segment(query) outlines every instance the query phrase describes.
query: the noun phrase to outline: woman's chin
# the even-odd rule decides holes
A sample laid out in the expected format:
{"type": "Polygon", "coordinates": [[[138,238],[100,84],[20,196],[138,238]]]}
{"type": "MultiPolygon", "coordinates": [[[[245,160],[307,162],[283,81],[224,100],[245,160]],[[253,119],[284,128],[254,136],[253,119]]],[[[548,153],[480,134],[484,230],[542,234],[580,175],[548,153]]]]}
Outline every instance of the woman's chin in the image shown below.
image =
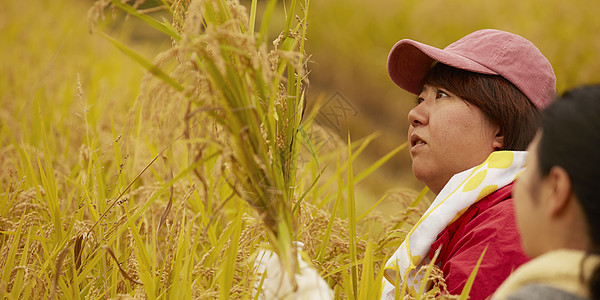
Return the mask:
{"type": "Polygon", "coordinates": [[[441,176],[442,172],[430,164],[424,165],[415,164],[415,161],[413,161],[412,169],[414,175],[418,180],[426,185],[433,193],[437,195],[448,181],[450,177],[441,176]]]}
{"type": "Polygon", "coordinates": [[[435,172],[430,168],[427,168],[423,166],[415,165],[413,161],[413,165],[412,170],[415,177],[420,181],[429,186],[429,184],[433,182],[435,179],[435,175],[434,177],[435,172]]]}

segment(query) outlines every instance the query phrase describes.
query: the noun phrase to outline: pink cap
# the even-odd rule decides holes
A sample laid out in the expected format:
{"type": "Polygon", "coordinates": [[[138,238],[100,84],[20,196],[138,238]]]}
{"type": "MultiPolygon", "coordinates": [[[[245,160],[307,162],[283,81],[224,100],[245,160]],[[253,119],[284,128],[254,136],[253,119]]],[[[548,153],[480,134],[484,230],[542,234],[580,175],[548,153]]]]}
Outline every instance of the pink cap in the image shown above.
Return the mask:
{"type": "Polygon", "coordinates": [[[482,29],[474,32],[449,45],[443,50],[408,39],[404,39],[395,44],[390,52],[387,63],[389,76],[400,87],[414,94],[419,94],[425,77],[435,61],[460,69],[485,74],[500,75],[512,83],[523,92],[538,109],[543,109],[554,99],[556,91],[556,78],[550,63],[535,45],[521,36],[503,31],[491,29],[482,29]]]}

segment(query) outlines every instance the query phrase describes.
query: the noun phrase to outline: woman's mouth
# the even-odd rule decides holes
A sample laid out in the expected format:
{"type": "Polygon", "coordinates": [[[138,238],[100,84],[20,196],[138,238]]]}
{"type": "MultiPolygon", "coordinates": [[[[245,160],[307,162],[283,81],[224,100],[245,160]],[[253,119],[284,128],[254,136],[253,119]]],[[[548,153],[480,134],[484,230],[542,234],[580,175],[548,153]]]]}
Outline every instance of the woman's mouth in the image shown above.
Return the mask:
{"type": "Polygon", "coordinates": [[[427,144],[426,142],[417,135],[416,134],[412,134],[410,138],[411,148],[411,152],[427,144]]]}

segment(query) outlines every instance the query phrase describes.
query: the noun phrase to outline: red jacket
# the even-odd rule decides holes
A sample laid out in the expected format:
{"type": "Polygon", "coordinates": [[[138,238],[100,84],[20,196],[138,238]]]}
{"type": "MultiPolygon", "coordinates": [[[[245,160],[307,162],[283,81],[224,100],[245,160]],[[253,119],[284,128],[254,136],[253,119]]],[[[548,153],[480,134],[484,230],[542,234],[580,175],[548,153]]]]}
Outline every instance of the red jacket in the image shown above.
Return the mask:
{"type": "Polygon", "coordinates": [[[513,182],[474,204],[463,214],[440,233],[437,240],[431,245],[430,259],[432,259],[435,251],[441,246],[440,254],[436,263],[443,271],[448,290],[452,294],[460,294],[485,247],[488,247],[479,268],[469,295],[471,300],[485,299],[492,294],[514,269],[529,260],[521,246],[521,241],[514,214],[513,200],[511,196],[514,183],[513,182]]]}

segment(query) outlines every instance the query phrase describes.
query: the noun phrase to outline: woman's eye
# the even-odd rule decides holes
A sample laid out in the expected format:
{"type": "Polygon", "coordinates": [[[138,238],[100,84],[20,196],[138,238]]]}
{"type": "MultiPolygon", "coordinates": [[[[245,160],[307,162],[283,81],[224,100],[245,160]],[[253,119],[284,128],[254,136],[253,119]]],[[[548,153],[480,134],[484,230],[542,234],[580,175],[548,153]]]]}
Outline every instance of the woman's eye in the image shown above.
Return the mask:
{"type": "Polygon", "coordinates": [[[416,105],[421,104],[424,100],[425,99],[421,97],[417,97],[416,100],[416,105]]]}
{"type": "Polygon", "coordinates": [[[437,90],[436,98],[448,97],[449,95],[445,92],[442,90],[437,90]]]}

